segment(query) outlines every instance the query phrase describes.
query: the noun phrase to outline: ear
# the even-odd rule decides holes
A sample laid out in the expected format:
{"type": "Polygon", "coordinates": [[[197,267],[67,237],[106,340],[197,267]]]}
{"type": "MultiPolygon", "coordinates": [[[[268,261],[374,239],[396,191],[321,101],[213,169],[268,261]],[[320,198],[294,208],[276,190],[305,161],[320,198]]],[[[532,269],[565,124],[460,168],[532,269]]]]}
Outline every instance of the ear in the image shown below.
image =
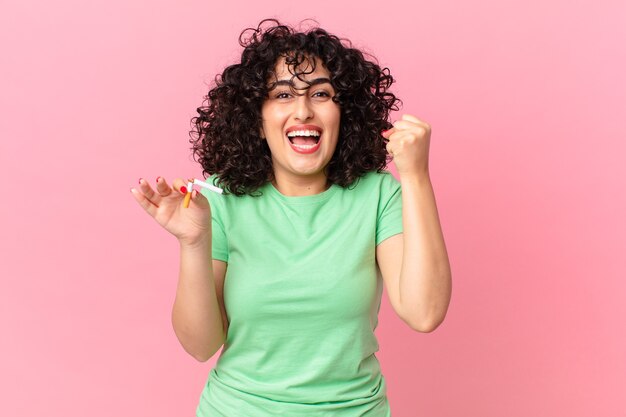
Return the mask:
{"type": "Polygon", "coordinates": [[[261,139],[266,140],[266,137],[263,129],[262,126],[259,130],[259,132],[261,139]]]}

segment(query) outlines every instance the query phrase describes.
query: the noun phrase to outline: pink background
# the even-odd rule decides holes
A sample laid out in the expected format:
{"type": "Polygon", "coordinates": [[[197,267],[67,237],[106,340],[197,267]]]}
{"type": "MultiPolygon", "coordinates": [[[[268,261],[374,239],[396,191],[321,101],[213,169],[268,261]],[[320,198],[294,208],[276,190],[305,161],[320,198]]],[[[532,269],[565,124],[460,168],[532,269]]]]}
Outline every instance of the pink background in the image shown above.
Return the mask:
{"type": "Polygon", "coordinates": [[[453,271],[453,298],[446,320],[433,334],[414,333],[395,316],[384,294],[379,327],[380,353],[394,417],[511,416],[626,416],[625,258],[626,161],[626,4],[622,1],[488,1],[378,2],[346,1],[225,3],[103,0],[42,2],[3,0],[0,6],[0,168],[2,174],[0,292],[0,416],[192,416],[206,377],[216,358],[199,364],[179,346],[169,322],[178,271],[177,242],[144,213],[128,192],[141,176],[150,180],[201,175],[188,150],[189,122],[215,74],[239,56],[238,32],[266,17],[277,17],[294,24],[307,17],[317,18],[321,25],[375,54],[397,79],[394,90],[406,103],[401,111],[421,117],[433,126],[430,168],[453,271]]]}

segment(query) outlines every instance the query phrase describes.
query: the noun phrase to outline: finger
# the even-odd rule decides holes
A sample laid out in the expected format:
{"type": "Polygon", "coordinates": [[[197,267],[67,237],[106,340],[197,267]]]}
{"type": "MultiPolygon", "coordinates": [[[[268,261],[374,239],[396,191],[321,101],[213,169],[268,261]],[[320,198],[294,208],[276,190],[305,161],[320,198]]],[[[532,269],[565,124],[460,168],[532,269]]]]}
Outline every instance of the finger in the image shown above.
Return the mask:
{"type": "MultiPolygon", "coordinates": [[[[197,190],[193,190],[191,198],[191,202],[201,208],[211,207],[210,206],[210,205],[207,198],[199,191],[197,190]]],[[[212,191],[207,191],[210,192],[212,191]]]]}
{"type": "Polygon", "coordinates": [[[172,188],[168,185],[166,180],[162,177],[158,177],[156,181],[156,190],[159,195],[163,197],[165,197],[171,194],[172,192],[172,188]]]}
{"type": "Polygon", "coordinates": [[[403,131],[399,131],[389,138],[390,142],[397,143],[398,143],[406,139],[418,137],[414,131],[402,130],[403,131]]]}
{"type": "Polygon", "coordinates": [[[429,130],[431,129],[431,126],[426,122],[412,115],[410,115],[406,114],[402,116],[402,120],[403,120],[415,123],[429,130]]]}
{"type": "Polygon", "coordinates": [[[418,125],[414,122],[405,120],[398,120],[393,123],[394,127],[397,131],[414,128],[418,125]]]}
{"type": "Polygon", "coordinates": [[[407,114],[403,114],[401,118],[403,120],[409,121],[420,124],[421,123],[425,123],[425,122],[412,115],[407,114]]]}
{"type": "Polygon", "coordinates": [[[161,196],[155,192],[149,184],[148,181],[143,178],[140,178],[139,183],[139,189],[145,198],[147,198],[150,202],[158,207],[161,200],[161,196]]]}
{"type": "Polygon", "coordinates": [[[188,182],[192,182],[193,180],[189,181],[189,180],[185,181],[181,178],[177,178],[173,181],[172,186],[172,188],[181,194],[185,194],[191,190],[187,189],[188,187],[188,182]]]}
{"type": "Polygon", "coordinates": [[[413,132],[405,131],[403,132],[399,132],[392,140],[394,148],[397,153],[403,150],[407,147],[411,148],[415,146],[419,146],[420,143],[424,143],[425,139],[418,136],[413,132]]]}
{"type": "Polygon", "coordinates": [[[155,205],[143,194],[138,190],[134,188],[131,188],[131,192],[134,198],[145,211],[153,217],[156,215],[156,211],[158,207],[155,205]]]}
{"type": "Polygon", "coordinates": [[[387,147],[390,147],[396,151],[396,152],[407,143],[415,141],[416,135],[412,132],[405,131],[401,131],[396,133],[391,137],[389,138],[389,142],[387,143],[387,147]]]}
{"type": "Polygon", "coordinates": [[[398,121],[394,122],[394,126],[398,131],[407,130],[412,130],[417,132],[421,132],[420,134],[426,133],[430,130],[430,126],[422,122],[420,123],[416,123],[411,121],[403,120],[398,121]]]}
{"type": "Polygon", "coordinates": [[[389,142],[396,142],[396,143],[401,139],[411,135],[415,136],[416,134],[414,130],[403,130],[397,129],[393,134],[388,137],[389,142]]]}
{"type": "Polygon", "coordinates": [[[387,153],[393,157],[394,154],[395,142],[389,141],[386,145],[386,147],[387,153]]]}

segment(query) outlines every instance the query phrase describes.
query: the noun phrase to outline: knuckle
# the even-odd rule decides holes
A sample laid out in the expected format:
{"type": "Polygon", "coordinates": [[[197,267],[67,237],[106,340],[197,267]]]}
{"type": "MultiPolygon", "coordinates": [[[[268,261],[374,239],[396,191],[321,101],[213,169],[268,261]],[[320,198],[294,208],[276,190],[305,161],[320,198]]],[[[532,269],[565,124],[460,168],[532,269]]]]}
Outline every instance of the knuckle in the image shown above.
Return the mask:
{"type": "Polygon", "coordinates": [[[429,134],[431,130],[430,126],[426,125],[420,125],[418,129],[420,136],[425,136],[429,134]]]}

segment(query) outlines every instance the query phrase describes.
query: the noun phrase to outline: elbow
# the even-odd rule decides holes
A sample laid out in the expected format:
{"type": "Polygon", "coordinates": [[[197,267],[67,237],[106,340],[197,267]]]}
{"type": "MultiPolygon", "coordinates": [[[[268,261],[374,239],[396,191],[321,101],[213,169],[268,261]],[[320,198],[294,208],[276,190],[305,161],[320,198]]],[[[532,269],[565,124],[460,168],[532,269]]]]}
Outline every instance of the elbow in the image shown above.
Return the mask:
{"type": "Polygon", "coordinates": [[[193,354],[189,353],[199,362],[203,362],[201,363],[208,361],[213,355],[214,354],[202,353],[197,353],[193,354]]]}
{"type": "Polygon", "coordinates": [[[412,308],[404,310],[404,320],[411,329],[423,333],[430,333],[437,329],[443,322],[447,314],[450,301],[451,291],[451,287],[448,287],[447,292],[433,301],[419,308],[415,304],[412,308]]]}
{"type": "Polygon", "coordinates": [[[439,323],[431,322],[424,322],[406,321],[407,325],[413,330],[422,333],[430,333],[434,331],[440,324],[440,321],[439,323]]]}
{"type": "Polygon", "coordinates": [[[404,319],[405,323],[413,330],[422,333],[431,333],[439,327],[443,321],[445,316],[438,318],[432,318],[428,320],[420,320],[415,318],[409,317],[404,319]]]}
{"type": "Polygon", "coordinates": [[[219,345],[215,346],[210,346],[203,350],[199,350],[193,351],[187,350],[187,353],[191,355],[195,359],[199,362],[206,362],[214,356],[222,347],[224,342],[222,341],[219,345]]]}
{"type": "Polygon", "coordinates": [[[182,345],[185,352],[199,362],[205,362],[209,360],[215,353],[215,351],[208,349],[195,349],[182,345]]]}
{"type": "Polygon", "coordinates": [[[197,339],[181,337],[184,336],[176,332],[175,332],[183,349],[191,356],[199,362],[205,362],[212,358],[222,347],[225,342],[225,336],[223,333],[212,339],[202,341],[197,339]]]}

